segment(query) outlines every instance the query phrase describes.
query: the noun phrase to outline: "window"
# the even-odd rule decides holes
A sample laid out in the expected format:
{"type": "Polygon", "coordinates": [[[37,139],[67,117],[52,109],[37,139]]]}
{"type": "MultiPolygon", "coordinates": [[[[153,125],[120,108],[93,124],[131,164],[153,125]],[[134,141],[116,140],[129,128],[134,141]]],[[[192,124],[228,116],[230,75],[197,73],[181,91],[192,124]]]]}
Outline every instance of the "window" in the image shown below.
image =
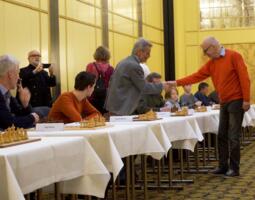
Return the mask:
{"type": "Polygon", "coordinates": [[[255,0],[200,0],[200,25],[201,29],[214,29],[221,28],[240,27],[244,27],[255,26],[255,9],[254,11],[255,4],[255,0]]]}

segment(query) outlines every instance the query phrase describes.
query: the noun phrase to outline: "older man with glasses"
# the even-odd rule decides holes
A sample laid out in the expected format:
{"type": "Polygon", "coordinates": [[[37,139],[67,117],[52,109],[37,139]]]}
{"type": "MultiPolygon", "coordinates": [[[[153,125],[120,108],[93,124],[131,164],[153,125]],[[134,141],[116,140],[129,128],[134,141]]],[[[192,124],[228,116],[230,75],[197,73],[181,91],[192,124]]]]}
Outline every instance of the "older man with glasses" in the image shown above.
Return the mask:
{"type": "Polygon", "coordinates": [[[28,53],[28,58],[29,64],[27,67],[21,68],[20,73],[20,78],[22,79],[22,83],[23,87],[27,87],[31,93],[31,98],[30,103],[31,105],[36,111],[41,112],[42,117],[43,116],[47,116],[47,115],[52,104],[52,99],[50,87],[52,87],[56,86],[56,78],[53,71],[53,66],[49,64],[42,64],[41,61],[41,56],[40,52],[36,50],[33,50],[28,53]],[[48,67],[49,73],[44,69],[48,67]]]}
{"type": "Polygon", "coordinates": [[[30,93],[27,88],[23,88],[20,84],[18,86],[20,105],[15,98],[11,96],[10,90],[16,89],[19,78],[19,63],[13,56],[9,55],[2,55],[0,58],[0,129],[5,129],[13,125],[17,127],[29,128],[33,126],[37,122],[39,121],[39,116],[35,113],[33,113],[29,104],[30,97],[30,93]]]}
{"type": "Polygon", "coordinates": [[[210,59],[207,63],[200,68],[196,73],[176,81],[171,82],[172,86],[182,86],[199,82],[209,77],[211,77],[216,90],[219,96],[221,106],[220,111],[220,118],[218,134],[219,167],[212,172],[215,174],[224,174],[228,177],[239,176],[240,152],[240,140],[241,128],[244,112],[250,109],[250,81],[246,66],[241,55],[237,52],[229,49],[225,49],[214,37],[208,37],[202,42],[201,47],[205,55],[207,55],[210,59]]]}

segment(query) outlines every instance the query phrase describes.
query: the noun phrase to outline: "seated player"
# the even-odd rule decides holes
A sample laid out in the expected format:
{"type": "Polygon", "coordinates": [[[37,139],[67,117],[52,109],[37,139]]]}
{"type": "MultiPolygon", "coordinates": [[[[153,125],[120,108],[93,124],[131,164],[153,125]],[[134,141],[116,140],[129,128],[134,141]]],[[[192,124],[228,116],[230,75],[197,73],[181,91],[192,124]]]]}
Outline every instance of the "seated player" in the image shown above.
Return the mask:
{"type": "Polygon", "coordinates": [[[83,120],[84,119],[88,119],[100,114],[100,112],[94,107],[90,103],[87,98],[90,97],[93,92],[95,85],[96,76],[95,75],[88,72],[81,72],[76,76],[75,81],[74,90],[72,91],[63,93],[62,95],[57,98],[52,107],[49,114],[49,120],[56,121],[61,121],[65,123],[78,122],[83,120]]]}
{"type": "Polygon", "coordinates": [[[208,97],[209,97],[210,101],[214,103],[212,104],[219,104],[220,103],[218,95],[218,94],[214,89],[214,91],[210,93],[208,97]]]}
{"type": "Polygon", "coordinates": [[[201,82],[198,87],[198,92],[196,92],[194,96],[200,101],[201,101],[203,106],[208,106],[212,105],[212,103],[208,97],[207,94],[208,96],[209,89],[209,85],[205,82],[201,82]]]}
{"type": "Polygon", "coordinates": [[[186,85],[182,88],[184,89],[184,93],[180,98],[180,103],[181,107],[186,106],[189,108],[193,108],[197,106],[201,106],[201,103],[203,102],[199,101],[196,97],[195,98],[191,91],[192,89],[192,85],[186,85]]]}
{"type": "Polygon", "coordinates": [[[0,129],[5,129],[13,125],[16,127],[27,128],[33,127],[35,123],[39,121],[39,117],[36,113],[32,113],[31,108],[29,104],[30,98],[30,93],[28,89],[24,88],[20,85],[18,87],[20,101],[20,105],[16,99],[16,98],[12,97],[10,91],[11,90],[16,88],[18,83],[19,77],[19,62],[13,57],[9,55],[0,56],[0,129]]]}
{"type": "Polygon", "coordinates": [[[169,92],[166,92],[165,97],[165,108],[170,108],[173,112],[173,110],[175,111],[179,109],[180,109],[179,98],[178,96],[178,92],[177,88],[171,88],[169,92]]]}
{"type": "MultiPolygon", "coordinates": [[[[143,94],[141,98],[135,113],[138,114],[143,114],[147,112],[152,109],[154,111],[160,111],[160,108],[164,106],[164,101],[162,96],[160,92],[159,94],[143,94]]],[[[146,81],[150,83],[161,83],[161,75],[157,73],[153,72],[154,73],[150,73],[146,78],[146,81]]]]}

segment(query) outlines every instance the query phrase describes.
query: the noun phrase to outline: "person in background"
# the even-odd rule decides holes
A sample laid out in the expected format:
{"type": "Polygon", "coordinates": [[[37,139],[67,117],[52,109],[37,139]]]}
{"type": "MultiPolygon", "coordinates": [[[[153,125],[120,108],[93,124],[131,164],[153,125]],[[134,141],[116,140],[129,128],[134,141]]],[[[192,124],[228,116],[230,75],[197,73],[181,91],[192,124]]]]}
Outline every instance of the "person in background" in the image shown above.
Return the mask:
{"type": "Polygon", "coordinates": [[[213,83],[215,88],[218,93],[220,102],[220,116],[218,134],[219,166],[211,173],[216,174],[222,174],[229,177],[239,176],[240,160],[240,140],[241,130],[244,113],[250,109],[250,80],[246,65],[240,53],[230,49],[225,49],[216,38],[209,36],[201,44],[204,54],[208,56],[211,59],[201,67],[198,71],[191,75],[175,81],[170,81],[169,83],[172,87],[176,86],[180,86],[197,83],[211,77],[213,83]]]}
{"type": "Polygon", "coordinates": [[[178,91],[176,87],[174,87],[170,89],[170,91],[165,93],[165,103],[164,107],[167,108],[171,109],[172,110],[179,110],[180,108],[178,93],[178,91]]]}
{"type": "Polygon", "coordinates": [[[181,107],[186,106],[189,108],[193,108],[197,106],[201,106],[202,102],[200,101],[195,97],[194,96],[191,91],[192,91],[192,85],[190,84],[188,85],[183,86],[184,92],[184,93],[180,98],[180,105],[181,107]]]}
{"type": "Polygon", "coordinates": [[[87,64],[86,71],[91,73],[95,75],[96,77],[96,85],[94,91],[89,99],[89,100],[93,106],[103,114],[107,112],[104,108],[105,100],[110,79],[114,71],[114,69],[109,63],[110,58],[110,54],[109,50],[105,47],[103,46],[99,46],[96,50],[94,54],[94,57],[95,61],[91,63],[87,64]]]}
{"type": "Polygon", "coordinates": [[[13,56],[9,55],[2,55],[0,58],[0,129],[5,129],[13,125],[16,127],[26,128],[30,128],[34,126],[39,120],[39,116],[31,111],[31,107],[29,104],[30,97],[30,93],[28,89],[24,88],[20,85],[18,86],[20,105],[16,99],[17,98],[12,97],[10,91],[16,88],[18,83],[19,77],[19,63],[13,56]]]}
{"type": "Polygon", "coordinates": [[[143,94],[160,94],[163,88],[167,89],[169,86],[167,82],[157,83],[149,83],[145,81],[144,77],[144,73],[140,63],[144,63],[149,59],[150,55],[152,44],[148,41],[143,38],[139,38],[135,43],[131,55],[119,62],[116,68],[114,73],[111,78],[108,92],[106,100],[106,110],[108,110],[111,115],[129,115],[133,114],[136,109],[143,94]]]}
{"type": "Polygon", "coordinates": [[[208,97],[207,94],[208,96],[209,89],[209,85],[205,82],[201,82],[198,87],[198,91],[196,92],[194,96],[198,99],[197,100],[201,101],[203,106],[208,106],[212,105],[212,103],[208,97]]]}
{"type": "Polygon", "coordinates": [[[213,101],[213,104],[219,104],[219,98],[217,93],[215,90],[209,94],[208,98],[209,98],[212,103],[213,101]]]}
{"type": "Polygon", "coordinates": [[[53,71],[53,66],[49,66],[48,71],[49,69],[49,75],[48,72],[44,70],[44,66],[41,62],[41,54],[38,50],[33,50],[28,53],[28,58],[29,64],[27,67],[21,68],[20,73],[20,78],[22,79],[22,83],[23,87],[27,87],[30,91],[31,95],[30,103],[32,107],[39,107],[43,106],[50,107],[52,103],[52,98],[50,88],[56,86],[56,78],[53,71]]]}
{"type": "Polygon", "coordinates": [[[87,98],[90,97],[93,92],[95,86],[96,76],[93,74],[86,72],[79,72],[75,79],[74,91],[66,92],[60,95],[55,102],[54,102],[49,114],[49,120],[56,121],[61,121],[65,123],[78,122],[83,120],[84,119],[89,119],[95,117],[96,115],[100,115],[100,112],[92,105],[90,103],[87,98]]]}
{"type": "MultiPolygon", "coordinates": [[[[159,92],[159,94],[143,94],[141,98],[138,106],[135,112],[135,114],[142,114],[147,112],[152,109],[152,110],[157,112],[161,110],[161,109],[164,105],[164,101],[162,96],[159,92]]],[[[146,81],[150,83],[154,83],[156,84],[161,83],[161,75],[155,72],[152,73],[151,73],[146,77],[146,81]]]]}

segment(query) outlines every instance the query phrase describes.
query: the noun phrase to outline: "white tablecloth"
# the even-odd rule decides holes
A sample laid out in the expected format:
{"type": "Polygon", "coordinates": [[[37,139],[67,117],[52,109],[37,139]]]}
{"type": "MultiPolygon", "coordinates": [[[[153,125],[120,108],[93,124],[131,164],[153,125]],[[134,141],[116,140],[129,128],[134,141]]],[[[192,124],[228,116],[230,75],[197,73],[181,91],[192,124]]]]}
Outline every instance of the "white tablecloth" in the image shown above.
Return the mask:
{"type": "MultiPolygon", "coordinates": [[[[150,155],[156,159],[162,158],[167,152],[171,146],[170,142],[163,136],[158,135],[158,138],[151,129],[145,125],[138,125],[132,124],[132,126],[128,125],[116,125],[107,127],[102,129],[88,130],[75,130],[65,131],[43,132],[29,132],[28,134],[30,137],[47,136],[47,137],[52,136],[66,137],[71,136],[82,136],[86,138],[89,142],[106,167],[109,171],[113,173],[115,179],[124,165],[121,158],[132,155],[146,154],[150,155]]],[[[78,125],[74,123],[73,126],[78,125]]]]}
{"type": "MultiPolygon", "coordinates": [[[[96,154],[90,146],[89,143],[83,139],[85,138],[77,137],[75,138],[42,138],[41,141],[0,149],[0,199],[9,199],[11,200],[24,199],[23,195],[56,182],[63,182],[62,187],[62,192],[67,192],[65,186],[66,185],[73,181],[64,182],[70,180],[76,181],[82,179],[86,179],[86,181],[90,183],[86,178],[91,172],[88,168],[88,162],[93,163],[97,168],[102,170],[97,171],[97,174],[102,174],[102,179],[101,187],[98,188],[98,185],[90,185],[81,184],[86,187],[87,192],[95,188],[96,192],[101,194],[102,197],[110,177],[104,166],[99,159],[95,160],[96,154]],[[85,145],[88,148],[84,148],[85,145]],[[104,186],[102,190],[102,185],[104,186]]],[[[93,183],[94,177],[91,178],[93,183]]]]}
{"type": "Polygon", "coordinates": [[[246,113],[245,111],[244,118],[242,125],[244,127],[251,126],[255,126],[255,107],[252,106],[246,113]]]}
{"type": "MultiPolygon", "coordinates": [[[[213,130],[217,130],[218,124],[217,117],[214,117],[219,114],[213,112],[209,112],[207,113],[198,113],[200,114],[195,113],[194,115],[190,116],[183,117],[175,116],[167,117],[160,120],[154,121],[146,121],[132,122],[132,124],[139,124],[145,125],[151,129],[154,133],[157,138],[162,138],[159,140],[163,147],[163,143],[167,141],[172,144],[172,148],[183,149],[187,149],[193,151],[195,146],[198,141],[202,141],[203,137],[202,133],[206,130],[206,131],[213,130]],[[209,123],[213,119],[214,123],[209,123]],[[207,125],[203,125],[206,121],[207,125]]],[[[110,124],[119,125],[127,125],[131,122],[115,122],[110,124]]],[[[168,149],[164,148],[167,153],[168,149]]]]}

